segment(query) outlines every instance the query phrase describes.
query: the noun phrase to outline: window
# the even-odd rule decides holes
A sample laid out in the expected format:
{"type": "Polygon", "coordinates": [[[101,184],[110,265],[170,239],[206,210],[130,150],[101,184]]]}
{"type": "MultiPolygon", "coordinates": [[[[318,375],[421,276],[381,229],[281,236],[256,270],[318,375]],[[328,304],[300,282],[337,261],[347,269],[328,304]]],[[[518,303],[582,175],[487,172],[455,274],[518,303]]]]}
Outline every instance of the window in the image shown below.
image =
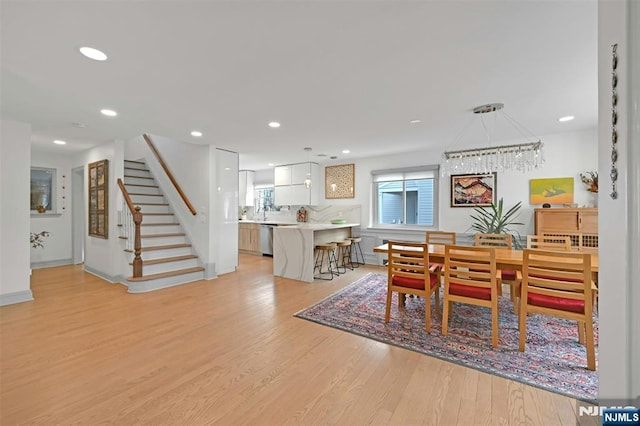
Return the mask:
{"type": "Polygon", "coordinates": [[[404,169],[372,171],[374,195],[373,199],[374,225],[394,225],[431,227],[436,225],[438,174],[438,165],[434,166],[426,166],[404,169]]]}
{"type": "Polygon", "coordinates": [[[38,213],[51,212],[55,212],[55,193],[56,171],[55,169],[32,167],[31,172],[30,203],[30,210],[40,212],[38,213]]]}

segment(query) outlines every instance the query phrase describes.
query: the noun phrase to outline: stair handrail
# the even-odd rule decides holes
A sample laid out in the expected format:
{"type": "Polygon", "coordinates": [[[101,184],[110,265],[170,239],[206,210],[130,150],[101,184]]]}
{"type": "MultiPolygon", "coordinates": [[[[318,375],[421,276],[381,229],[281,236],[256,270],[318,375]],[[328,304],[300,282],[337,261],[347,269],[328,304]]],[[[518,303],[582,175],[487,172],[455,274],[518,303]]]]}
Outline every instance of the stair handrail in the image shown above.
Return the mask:
{"type": "Polygon", "coordinates": [[[117,183],[120,188],[126,203],[132,215],[135,229],[134,234],[134,242],[133,246],[134,250],[134,258],[132,263],[133,267],[133,277],[135,278],[142,277],[143,271],[142,272],[143,263],[141,257],[141,231],[140,227],[143,219],[143,215],[139,206],[134,206],[129,194],[121,178],[117,178],[117,183]]]}
{"type": "Polygon", "coordinates": [[[167,165],[153,143],[151,139],[147,134],[143,134],[143,137],[159,162],[169,179],[182,199],[189,210],[194,216],[198,213],[191,203],[179,184],[177,182],[167,165]]]}

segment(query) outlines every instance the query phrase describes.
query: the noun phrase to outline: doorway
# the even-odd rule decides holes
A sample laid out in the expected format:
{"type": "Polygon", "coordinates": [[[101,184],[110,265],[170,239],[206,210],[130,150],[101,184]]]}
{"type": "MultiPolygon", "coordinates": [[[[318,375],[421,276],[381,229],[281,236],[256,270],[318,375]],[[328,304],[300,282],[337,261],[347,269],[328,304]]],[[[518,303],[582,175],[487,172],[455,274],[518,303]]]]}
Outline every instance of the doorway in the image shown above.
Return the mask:
{"type": "Polygon", "coordinates": [[[86,220],[85,211],[85,193],[84,170],[84,165],[76,168],[72,169],[72,179],[71,183],[72,193],[72,255],[74,264],[79,264],[84,263],[85,251],[85,224],[86,220]]]}

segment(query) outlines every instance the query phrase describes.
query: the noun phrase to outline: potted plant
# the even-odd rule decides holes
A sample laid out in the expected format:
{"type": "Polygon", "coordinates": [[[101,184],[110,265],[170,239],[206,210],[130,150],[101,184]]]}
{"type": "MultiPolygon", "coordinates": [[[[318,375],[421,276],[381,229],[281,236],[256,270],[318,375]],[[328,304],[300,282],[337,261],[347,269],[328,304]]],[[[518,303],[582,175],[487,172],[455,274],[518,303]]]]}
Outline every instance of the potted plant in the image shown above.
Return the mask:
{"type": "Polygon", "coordinates": [[[30,243],[32,248],[44,248],[44,238],[50,236],[50,233],[47,231],[42,231],[38,233],[30,233],[30,243]]]}
{"type": "Polygon", "coordinates": [[[516,221],[522,203],[519,202],[508,210],[504,211],[502,198],[500,198],[497,204],[492,203],[489,207],[475,207],[474,212],[471,216],[473,223],[470,228],[479,233],[500,234],[504,233],[511,234],[515,249],[521,249],[520,234],[511,228],[513,225],[523,225],[523,223],[516,221]]]}

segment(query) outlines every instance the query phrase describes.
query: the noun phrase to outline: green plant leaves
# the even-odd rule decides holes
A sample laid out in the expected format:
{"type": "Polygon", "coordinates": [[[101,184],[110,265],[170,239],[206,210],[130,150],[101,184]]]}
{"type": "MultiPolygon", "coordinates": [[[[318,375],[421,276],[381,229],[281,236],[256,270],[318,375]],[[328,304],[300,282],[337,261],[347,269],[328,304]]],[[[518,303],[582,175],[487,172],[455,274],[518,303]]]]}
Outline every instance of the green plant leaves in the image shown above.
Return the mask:
{"type": "Polygon", "coordinates": [[[511,226],[520,225],[524,225],[524,223],[515,221],[518,217],[522,202],[519,202],[505,212],[503,205],[503,199],[500,198],[497,205],[493,203],[487,207],[474,207],[474,213],[470,215],[473,222],[470,228],[478,233],[488,233],[499,234],[506,233],[512,235],[514,245],[516,249],[522,248],[520,241],[520,235],[517,231],[512,229],[511,226]]]}

